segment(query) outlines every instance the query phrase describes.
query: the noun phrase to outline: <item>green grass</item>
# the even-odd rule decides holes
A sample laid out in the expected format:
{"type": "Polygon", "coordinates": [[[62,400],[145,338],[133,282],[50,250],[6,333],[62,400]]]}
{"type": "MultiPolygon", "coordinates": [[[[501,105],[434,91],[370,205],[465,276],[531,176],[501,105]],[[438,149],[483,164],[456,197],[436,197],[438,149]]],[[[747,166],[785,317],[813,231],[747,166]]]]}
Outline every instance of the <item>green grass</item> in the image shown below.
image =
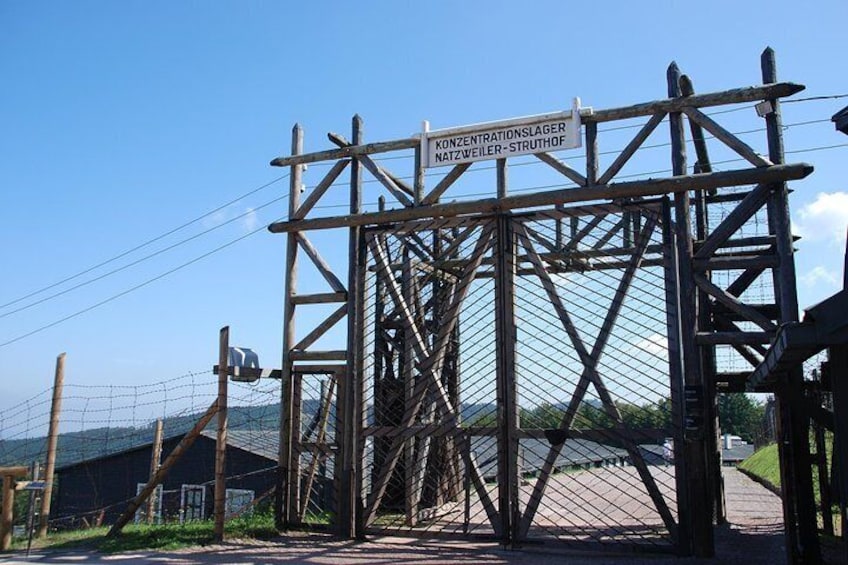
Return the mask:
{"type": "Polygon", "coordinates": [[[770,444],[761,448],[739,465],[739,468],[755,476],[777,489],[781,486],[778,449],[777,444],[770,444]]]}
{"type": "MultiPolygon", "coordinates": [[[[103,527],[50,534],[44,540],[33,540],[33,548],[58,550],[75,549],[93,549],[106,553],[146,549],[161,550],[171,550],[211,543],[213,539],[213,523],[209,521],[198,521],[184,524],[140,525],[127,525],[117,537],[107,539],[108,527],[103,527]]],[[[225,524],[225,538],[247,538],[268,539],[278,535],[271,512],[235,518],[225,524]]],[[[12,550],[19,551],[25,549],[27,540],[16,540],[12,550]]]]}

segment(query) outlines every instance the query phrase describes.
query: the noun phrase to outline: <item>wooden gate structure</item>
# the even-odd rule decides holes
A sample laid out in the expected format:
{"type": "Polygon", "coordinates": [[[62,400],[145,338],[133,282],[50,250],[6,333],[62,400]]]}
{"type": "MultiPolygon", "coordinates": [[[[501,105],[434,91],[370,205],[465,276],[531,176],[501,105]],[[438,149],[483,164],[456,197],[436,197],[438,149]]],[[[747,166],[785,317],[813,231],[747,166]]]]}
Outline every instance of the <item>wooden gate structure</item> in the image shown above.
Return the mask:
{"type": "MultiPolygon", "coordinates": [[[[280,472],[275,510],[279,528],[328,527],[349,538],[375,533],[429,536],[487,537],[509,546],[528,544],[665,551],[702,556],[713,554],[713,527],[724,520],[716,391],[743,392],[780,324],[798,319],[787,183],[810,175],[811,165],[784,163],[780,99],[803,90],[803,86],[777,81],[772,50],[762,55],[762,85],[698,95],[674,63],[668,69],[668,98],[621,108],[580,112],[584,170],[577,170],[551,151],[532,154],[561,180],[546,189],[511,193],[509,159],[497,157],[492,192],[482,198],[451,200],[452,190],[476,166],[457,162],[444,174],[429,168],[422,136],[365,144],[361,118],[354,117],[351,139],[329,133],[334,149],[304,154],[302,128],[294,126],[291,155],[272,160],[271,165],[290,168],[289,217],[268,230],[287,234],[280,472]],[[714,107],[755,104],[765,129],[769,155],[762,155],[716,121],[714,107]],[[672,158],[670,175],[623,180],[622,170],[651,135],[664,137],[672,158]],[[602,169],[598,125],[611,122],[635,125],[636,134],[602,169]],[[318,247],[323,230],[343,230],[347,238],[347,273],[337,275],[318,247]],[[320,215],[320,201],[344,183],[350,191],[344,215],[320,215]],[[718,171],[709,156],[714,147],[745,160],[744,167],[718,171]],[[369,181],[386,190],[376,211],[364,212],[363,191],[369,181]],[[327,289],[303,288],[297,276],[303,263],[321,275],[327,289]],[[308,193],[303,190],[305,165],[323,163],[330,168],[308,193]],[[316,347],[333,331],[347,338],[343,348],[316,347]],[[296,313],[319,312],[316,324],[296,328],[296,313]],[[408,177],[394,173],[400,154],[413,166],[408,177]],[[695,166],[688,166],[687,145],[695,149],[695,166]]],[[[763,388],[777,395],[788,553],[793,560],[818,554],[809,465],[794,464],[809,457],[808,416],[799,395],[800,371],[763,388]]]]}

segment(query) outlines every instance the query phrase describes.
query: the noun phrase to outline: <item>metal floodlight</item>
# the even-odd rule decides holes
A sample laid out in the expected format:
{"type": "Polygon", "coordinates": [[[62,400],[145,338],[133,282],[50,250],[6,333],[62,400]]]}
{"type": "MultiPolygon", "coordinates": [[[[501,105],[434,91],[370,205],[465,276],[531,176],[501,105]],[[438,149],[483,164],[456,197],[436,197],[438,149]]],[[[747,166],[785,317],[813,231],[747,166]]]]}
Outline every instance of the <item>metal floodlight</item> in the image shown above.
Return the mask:
{"type": "Polygon", "coordinates": [[[243,347],[229,347],[228,354],[228,364],[234,368],[232,378],[233,381],[240,382],[253,382],[259,379],[260,373],[260,366],[258,356],[253,350],[243,347]],[[243,371],[240,369],[255,369],[255,371],[249,370],[243,371]]]}
{"type": "Polygon", "coordinates": [[[841,110],[832,116],[832,120],[835,124],[836,129],[844,134],[848,135],[848,107],[846,107],[841,110]]]}

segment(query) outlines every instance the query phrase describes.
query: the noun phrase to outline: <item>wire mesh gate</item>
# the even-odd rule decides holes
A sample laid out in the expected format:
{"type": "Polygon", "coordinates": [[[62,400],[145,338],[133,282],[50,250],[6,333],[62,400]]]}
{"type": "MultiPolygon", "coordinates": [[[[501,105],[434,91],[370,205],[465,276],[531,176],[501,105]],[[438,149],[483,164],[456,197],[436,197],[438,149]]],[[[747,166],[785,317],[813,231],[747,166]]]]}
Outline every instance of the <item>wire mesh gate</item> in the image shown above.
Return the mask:
{"type": "Polygon", "coordinates": [[[680,396],[669,377],[664,248],[659,208],[658,204],[583,206],[517,215],[426,220],[370,229],[362,233],[367,252],[364,324],[364,372],[362,386],[361,483],[365,532],[428,536],[487,536],[512,544],[541,540],[575,545],[597,544],[613,548],[674,548],[678,529],[673,447],[680,396]]]}

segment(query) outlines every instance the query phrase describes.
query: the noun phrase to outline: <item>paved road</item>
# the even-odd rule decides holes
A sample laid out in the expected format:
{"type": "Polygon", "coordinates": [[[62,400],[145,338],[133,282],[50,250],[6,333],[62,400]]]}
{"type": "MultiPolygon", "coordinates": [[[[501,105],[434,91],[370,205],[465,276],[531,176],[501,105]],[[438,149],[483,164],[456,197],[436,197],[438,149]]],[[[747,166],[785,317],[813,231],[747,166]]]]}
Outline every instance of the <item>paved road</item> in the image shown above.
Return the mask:
{"type": "Polygon", "coordinates": [[[361,543],[335,540],[324,536],[309,534],[290,535],[268,542],[249,541],[242,543],[233,542],[196,549],[170,552],[145,552],[104,555],[86,552],[34,554],[27,560],[17,556],[0,559],[2,565],[33,563],[65,565],[84,563],[126,565],[195,565],[218,564],[271,565],[294,564],[351,564],[374,565],[405,564],[421,565],[506,564],[526,565],[543,562],[547,565],[596,565],[600,563],[618,563],[638,565],[674,563],[732,563],[748,565],[785,563],[780,498],[733,469],[728,469],[725,475],[729,524],[718,529],[716,559],[698,561],[668,557],[646,557],[566,555],[543,554],[531,551],[506,551],[490,544],[459,542],[428,543],[410,539],[386,538],[361,543]]]}

